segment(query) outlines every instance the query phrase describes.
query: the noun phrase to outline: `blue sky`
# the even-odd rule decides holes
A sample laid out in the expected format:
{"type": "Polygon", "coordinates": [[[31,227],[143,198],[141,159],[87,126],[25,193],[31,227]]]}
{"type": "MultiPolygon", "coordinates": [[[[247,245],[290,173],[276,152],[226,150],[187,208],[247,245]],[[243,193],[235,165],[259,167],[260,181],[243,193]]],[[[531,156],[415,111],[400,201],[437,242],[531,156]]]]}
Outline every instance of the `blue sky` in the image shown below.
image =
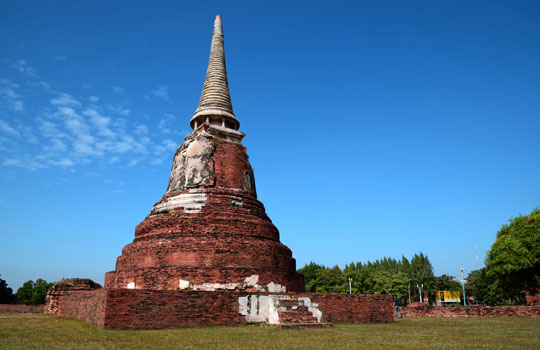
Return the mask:
{"type": "Polygon", "coordinates": [[[102,283],[105,272],[114,269],[115,259],[134,236],[134,228],[164,194],[175,149],[189,132],[189,121],[197,106],[206,70],[214,16],[222,14],[231,97],[256,176],[258,194],[300,267],[310,260],[330,266],[424,252],[432,261],[436,274],[458,275],[461,265],[468,271],[477,268],[473,240],[477,241],[480,265],[500,228],[511,217],[527,213],[540,204],[540,5],[537,1],[377,2],[173,2],[155,1],[147,3],[96,1],[0,2],[0,276],[16,289],[25,281],[42,277],[51,282],[62,277],[88,277],[102,283]]]}

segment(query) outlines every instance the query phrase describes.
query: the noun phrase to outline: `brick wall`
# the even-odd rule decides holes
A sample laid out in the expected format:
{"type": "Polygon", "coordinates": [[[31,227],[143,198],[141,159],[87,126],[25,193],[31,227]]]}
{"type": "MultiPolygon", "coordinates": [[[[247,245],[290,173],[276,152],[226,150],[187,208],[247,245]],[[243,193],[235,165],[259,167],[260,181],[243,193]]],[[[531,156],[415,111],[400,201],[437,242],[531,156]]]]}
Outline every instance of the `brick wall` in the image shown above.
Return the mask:
{"type": "Polygon", "coordinates": [[[0,313],[43,313],[45,310],[45,305],[28,305],[8,304],[0,304],[0,313]]]}
{"type": "Polygon", "coordinates": [[[244,293],[232,292],[184,292],[161,290],[145,290],[107,289],[107,306],[104,324],[106,328],[120,329],[129,328],[135,329],[156,328],[171,328],[216,325],[237,325],[245,323],[245,317],[239,314],[238,298],[244,293]]]}
{"type": "Polygon", "coordinates": [[[107,293],[104,288],[88,291],[75,291],[67,292],[61,296],[58,302],[57,311],[57,316],[65,316],[82,320],[84,320],[91,324],[95,324],[99,326],[104,326],[104,319],[107,293]]]}
{"type": "MultiPolygon", "coordinates": [[[[76,291],[67,293],[59,300],[58,315],[71,317],[93,323],[106,328],[121,329],[171,328],[216,325],[238,325],[246,323],[246,317],[240,314],[239,305],[239,298],[254,293],[229,291],[223,292],[127,289],[99,289],[92,291],[76,291]]],[[[333,323],[342,321],[352,323],[393,322],[392,297],[385,295],[353,295],[333,294],[289,293],[288,295],[300,297],[309,297],[314,303],[318,303],[323,315],[322,322],[333,323]]],[[[270,293],[259,293],[267,295],[270,293]]]]}
{"type": "Polygon", "coordinates": [[[332,293],[324,294],[305,293],[300,295],[311,298],[312,302],[319,304],[319,307],[323,314],[322,321],[330,323],[340,322],[359,323],[382,322],[394,322],[393,300],[391,295],[382,295],[336,294],[332,293]]]}
{"type": "Polygon", "coordinates": [[[540,306],[540,294],[536,294],[538,295],[527,295],[526,297],[528,307],[529,306],[540,306]]]}
{"type": "Polygon", "coordinates": [[[425,305],[424,307],[402,307],[400,311],[402,316],[407,317],[536,317],[540,317],[540,306],[496,306],[492,307],[486,306],[447,307],[433,307],[425,305]]]}

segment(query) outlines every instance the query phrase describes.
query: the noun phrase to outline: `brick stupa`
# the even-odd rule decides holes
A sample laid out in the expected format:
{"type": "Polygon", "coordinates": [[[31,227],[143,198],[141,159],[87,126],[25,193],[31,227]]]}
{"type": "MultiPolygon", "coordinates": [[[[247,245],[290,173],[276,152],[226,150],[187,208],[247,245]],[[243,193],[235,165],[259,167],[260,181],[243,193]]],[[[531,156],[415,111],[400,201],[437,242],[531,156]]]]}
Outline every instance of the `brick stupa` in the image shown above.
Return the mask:
{"type": "Polygon", "coordinates": [[[174,158],[167,191],[160,201],[154,205],[150,213],[136,228],[134,241],[123,248],[121,256],[117,259],[115,271],[107,272],[105,282],[105,288],[208,290],[254,290],[276,292],[304,292],[304,277],[296,272],[296,263],[289,248],[279,242],[279,232],[266,214],[264,206],[257,198],[254,176],[242,139],[246,135],[239,131],[239,122],[233,112],[227,79],[221,18],[218,14],[215,20],[209,62],[200,102],[190,124],[193,130],[177,150],[174,158]]]}

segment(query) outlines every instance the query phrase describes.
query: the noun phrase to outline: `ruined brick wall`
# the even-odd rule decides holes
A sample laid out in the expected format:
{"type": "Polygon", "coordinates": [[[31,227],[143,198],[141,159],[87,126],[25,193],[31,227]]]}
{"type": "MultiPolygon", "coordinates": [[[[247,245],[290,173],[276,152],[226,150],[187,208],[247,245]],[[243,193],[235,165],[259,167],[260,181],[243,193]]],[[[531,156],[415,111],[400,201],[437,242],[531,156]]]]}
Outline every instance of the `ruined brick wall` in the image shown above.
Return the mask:
{"type": "Polygon", "coordinates": [[[28,305],[8,304],[0,304],[0,313],[44,313],[45,311],[45,305],[28,305]]]}
{"type": "Polygon", "coordinates": [[[45,312],[52,314],[58,314],[58,307],[60,300],[63,296],[68,294],[74,291],[89,291],[102,288],[101,286],[90,279],[72,278],[64,279],[60,281],[55,282],[52,287],[48,291],[46,296],[45,307],[45,312]]]}
{"type": "Polygon", "coordinates": [[[237,325],[245,323],[245,317],[239,314],[238,298],[246,293],[230,292],[183,291],[149,290],[107,289],[107,309],[104,324],[105,328],[122,329],[171,328],[216,325],[237,325]]]}
{"type": "Polygon", "coordinates": [[[540,317],[540,306],[496,306],[492,307],[486,306],[447,307],[433,307],[426,305],[423,307],[402,307],[400,311],[402,316],[407,317],[540,317]]]}
{"type": "Polygon", "coordinates": [[[107,291],[102,288],[100,289],[85,291],[70,291],[63,294],[59,300],[56,312],[58,316],[64,316],[86,321],[91,324],[95,324],[102,327],[104,326],[104,321],[107,291]]]}
{"type": "Polygon", "coordinates": [[[530,306],[540,306],[540,294],[536,294],[538,295],[526,295],[527,305],[530,306]]]}
{"type": "Polygon", "coordinates": [[[322,318],[324,322],[332,323],[339,322],[359,323],[382,322],[394,322],[393,300],[391,295],[382,295],[336,294],[332,293],[324,294],[305,293],[298,295],[310,297],[311,301],[319,304],[319,308],[323,314],[322,318]]]}
{"type": "MultiPolygon", "coordinates": [[[[152,290],[124,289],[106,289],[106,309],[103,324],[105,328],[121,329],[170,328],[216,325],[238,325],[246,323],[246,317],[240,314],[239,303],[240,298],[254,293],[228,291],[224,292],[152,290]]],[[[332,294],[314,294],[308,293],[298,294],[288,293],[287,295],[310,298],[313,302],[318,303],[323,315],[322,322],[334,323],[343,321],[353,323],[386,322],[393,322],[393,306],[392,297],[385,295],[354,295],[332,294]]],[[[259,293],[264,296],[270,293],[259,293]]]]}

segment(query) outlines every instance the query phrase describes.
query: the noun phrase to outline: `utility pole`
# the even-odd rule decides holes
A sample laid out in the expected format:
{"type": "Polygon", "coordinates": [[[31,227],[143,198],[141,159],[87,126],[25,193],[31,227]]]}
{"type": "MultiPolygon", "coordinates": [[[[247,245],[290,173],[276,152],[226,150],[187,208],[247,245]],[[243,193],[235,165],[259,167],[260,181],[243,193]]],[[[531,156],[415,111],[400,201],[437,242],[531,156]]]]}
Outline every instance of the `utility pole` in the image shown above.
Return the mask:
{"type": "Polygon", "coordinates": [[[409,282],[408,287],[408,304],[412,303],[411,302],[411,287],[409,282]]]}
{"type": "Polygon", "coordinates": [[[465,286],[464,273],[464,269],[462,266],[460,270],[461,271],[462,279],[461,281],[462,283],[463,292],[464,306],[467,306],[466,301],[465,286]]]}
{"type": "Polygon", "coordinates": [[[349,284],[349,294],[352,294],[352,283],[353,279],[350,277],[348,278],[349,284]]]}

